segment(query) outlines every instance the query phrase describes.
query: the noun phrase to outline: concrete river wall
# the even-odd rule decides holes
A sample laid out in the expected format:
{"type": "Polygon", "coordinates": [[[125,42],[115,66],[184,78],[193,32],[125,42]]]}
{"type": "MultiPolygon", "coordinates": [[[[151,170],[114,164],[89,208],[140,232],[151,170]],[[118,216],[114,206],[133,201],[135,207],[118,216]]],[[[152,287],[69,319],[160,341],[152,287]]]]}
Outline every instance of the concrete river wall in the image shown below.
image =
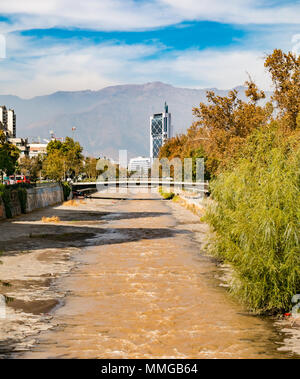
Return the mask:
{"type": "Polygon", "coordinates": [[[62,187],[58,184],[54,184],[46,187],[38,187],[27,190],[27,201],[26,212],[30,212],[36,209],[42,208],[59,203],[63,202],[64,198],[63,197],[63,192],[62,187]]]}
{"type": "MultiPolygon", "coordinates": [[[[41,187],[37,187],[26,189],[27,195],[26,209],[26,213],[32,212],[37,209],[44,208],[48,206],[60,203],[64,201],[63,190],[60,184],[51,184],[41,187]]],[[[14,217],[21,214],[21,206],[17,191],[11,191],[10,196],[10,206],[12,217],[14,217]]],[[[0,220],[6,218],[5,207],[3,201],[0,196],[0,220]]]]}

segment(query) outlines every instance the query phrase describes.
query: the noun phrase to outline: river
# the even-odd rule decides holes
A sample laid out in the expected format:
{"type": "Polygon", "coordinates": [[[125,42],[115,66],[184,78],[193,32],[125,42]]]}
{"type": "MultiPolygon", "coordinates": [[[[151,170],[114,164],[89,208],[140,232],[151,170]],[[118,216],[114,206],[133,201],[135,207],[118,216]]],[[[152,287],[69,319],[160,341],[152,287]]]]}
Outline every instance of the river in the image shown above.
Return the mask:
{"type": "Polygon", "coordinates": [[[110,195],[97,194],[103,199],[86,201],[92,202],[94,212],[108,210],[107,214],[101,216],[101,228],[106,230],[106,234],[100,233],[89,240],[89,246],[85,247],[73,258],[77,263],[72,272],[57,279],[56,286],[67,292],[64,303],[53,312],[52,329],[42,332],[36,345],[21,357],[28,358],[285,358],[293,356],[290,352],[279,351],[283,344],[284,336],[271,319],[252,316],[220,285],[222,272],[214,260],[204,254],[203,247],[207,234],[207,226],[196,216],[176,203],[161,200],[157,194],[131,194],[122,194],[128,200],[118,200],[120,194],[110,195]],[[105,196],[117,198],[112,202],[106,207],[105,196]]]}

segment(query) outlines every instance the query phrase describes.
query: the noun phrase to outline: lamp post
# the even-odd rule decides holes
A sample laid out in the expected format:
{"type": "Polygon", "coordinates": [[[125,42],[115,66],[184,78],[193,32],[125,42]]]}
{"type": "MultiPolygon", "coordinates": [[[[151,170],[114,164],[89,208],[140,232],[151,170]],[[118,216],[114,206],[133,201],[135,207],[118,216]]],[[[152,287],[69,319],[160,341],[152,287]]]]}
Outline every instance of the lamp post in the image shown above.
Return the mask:
{"type": "Polygon", "coordinates": [[[74,140],[76,128],[74,125],[72,128],[73,140],[74,140]]]}

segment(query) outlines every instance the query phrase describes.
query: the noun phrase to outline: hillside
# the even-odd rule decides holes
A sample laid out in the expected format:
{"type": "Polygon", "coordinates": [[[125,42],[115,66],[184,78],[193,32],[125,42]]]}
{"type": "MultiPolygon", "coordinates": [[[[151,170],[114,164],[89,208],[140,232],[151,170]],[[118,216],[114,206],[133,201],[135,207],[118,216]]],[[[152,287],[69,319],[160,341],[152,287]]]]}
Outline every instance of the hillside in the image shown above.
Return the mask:
{"type": "MultiPolygon", "coordinates": [[[[9,95],[0,95],[0,105],[5,105],[15,109],[17,117],[17,136],[23,136],[49,138],[49,131],[53,130],[58,137],[72,135],[71,129],[73,125],[77,128],[75,136],[84,147],[85,151],[96,156],[101,153],[117,158],[119,149],[127,149],[130,156],[137,155],[149,155],[149,117],[154,113],[162,112],[165,100],[167,102],[171,113],[175,133],[184,132],[191,124],[193,119],[192,108],[205,100],[206,89],[193,89],[179,88],[159,82],[154,82],[141,85],[123,85],[108,87],[98,91],[57,92],[49,95],[35,97],[31,99],[22,99],[18,97],[9,95]]],[[[219,95],[224,95],[228,92],[214,89],[219,95]]],[[[240,93],[243,99],[243,87],[239,87],[240,93]]]]}

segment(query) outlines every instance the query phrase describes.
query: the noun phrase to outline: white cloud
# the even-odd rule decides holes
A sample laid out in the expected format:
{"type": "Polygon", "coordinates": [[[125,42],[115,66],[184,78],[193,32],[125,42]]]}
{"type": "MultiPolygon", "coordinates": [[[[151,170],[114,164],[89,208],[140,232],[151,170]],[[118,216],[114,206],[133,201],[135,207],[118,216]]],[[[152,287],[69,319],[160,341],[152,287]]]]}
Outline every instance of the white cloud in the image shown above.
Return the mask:
{"type": "Polygon", "coordinates": [[[105,43],[95,44],[88,40],[54,40],[49,38],[38,41],[32,38],[10,35],[8,42],[8,58],[0,62],[0,90],[2,94],[12,93],[24,97],[28,97],[45,94],[59,90],[78,90],[91,89],[96,90],[111,85],[133,83],[142,83],[157,80],[180,86],[231,88],[244,83],[248,71],[262,88],[269,88],[270,84],[264,71],[263,58],[263,53],[259,51],[227,50],[203,50],[170,51],[158,43],[129,45],[113,43],[105,43]]]}
{"type": "Polygon", "coordinates": [[[119,84],[122,72],[131,72],[139,61],[165,48],[161,44],[153,45],[136,44],[132,45],[107,43],[95,44],[88,40],[54,40],[46,38],[38,41],[32,38],[13,35],[8,35],[8,57],[0,62],[0,93],[5,94],[10,93],[25,97],[30,97],[60,90],[66,90],[99,89],[109,85],[119,84]]]}
{"type": "Polygon", "coordinates": [[[36,28],[65,27],[73,27],[97,30],[135,30],[156,28],[192,20],[207,20],[239,24],[300,24],[300,2],[277,3],[277,7],[269,1],[253,0],[162,0],[146,0],[142,1],[126,0],[42,0],[0,0],[0,13],[11,17],[11,23],[2,23],[3,32],[36,28]]]}
{"type": "Polygon", "coordinates": [[[136,69],[135,74],[139,77],[141,82],[151,78],[151,80],[162,80],[180,86],[185,86],[191,83],[191,87],[196,87],[207,88],[216,87],[220,89],[229,89],[243,84],[248,78],[248,72],[261,89],[271,90],[271,82],[269,77],[264,68],[264,54],[259,51],[228,50],[221,51],[208,49],[203,51],[194,50],[172,53],[168,56],[156,61],[149,61],[141,63],[136,69]]]}
{"type": "Polygon", "coordinates": [[[300,34],[297,34],[293,35],[292,39],[291,43],[292,41],[293,46],[292,50],[294,54],[300,55],[300,34]]]}
{"type": "Polygon", "coordinates": [[[252,0],[198,0],[160,0],[169,6],[172,10],[182,14],[183,18],[198,20],[209,20],[228,23],[243,24],[298,24],[300,21],[300,6],[299,2],[295,3],[286,3],[282,2],[276,6],[271,4],[270,1],[252,0]]]}
{"type": "Polygon", "coordinates": [[[7,59],[0,60],[0,92],[11,93],[26,97],[43,94],[59,90],[101,89],[105,86],[123,83],[139,83],[158,80],[181,86],[188,86],[230,88],[243,83],[247,77],[246,70],[255,78],[260,86],[267,89],[270,85],[263,64],[264,49],[270,50],[275,47],[299,49],[297,30],[293,24],[300,24],[300,2],[287,2],[283,5],[270,7],[272,1],[250,0],[151,0],[145,1],[123,0],[26,0],[0,0],[0,14],[9,17],[10,22],[0,21],[0,33],[7,32],[7,59]],[[113,42],[96,44],[89,40],[78,40],[71,38],[67,40],[50,38],[38,39],[21,36],[16,31],[35,28],[47,28],[54,27],[102,30],[130,30],[149,29],[194,20],[209,20],[239,24],[251,31],[236,50],[201,50],[169,51],[159,43],[130,45],[113,42]],[[155,59],[150,57],[156,53],[155,59]],[[262,7],[264,3],[270,6],[262,7]]]}
{"type": "Polygon", "coordinates": [[[2,24],[4,31],[8,32],[18,30],[22,30],[35,28],[68,27],[82,28],[96,30],[136,30],[154,28],[181,22],[182,18],[178,14],[172,13],[168,6],[158,1],[135,2],[134,0],[87,0],[83,1],[69,0],[28,0],[25,2],[17,0],[1,0],[0,7],[0,13],[11,16],[12,22],[2,24]]]}

